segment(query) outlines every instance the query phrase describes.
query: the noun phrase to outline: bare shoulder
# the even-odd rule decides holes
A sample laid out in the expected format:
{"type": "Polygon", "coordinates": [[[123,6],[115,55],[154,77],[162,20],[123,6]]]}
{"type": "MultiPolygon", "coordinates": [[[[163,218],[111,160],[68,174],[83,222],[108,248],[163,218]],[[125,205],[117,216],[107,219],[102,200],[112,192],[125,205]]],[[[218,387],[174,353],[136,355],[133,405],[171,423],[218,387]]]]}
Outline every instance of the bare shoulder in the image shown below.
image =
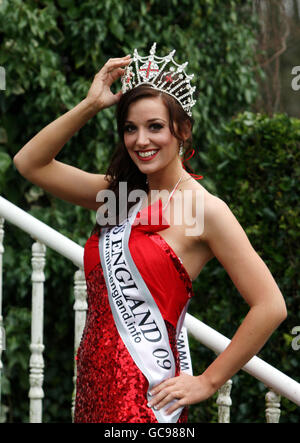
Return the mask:
{"type": "Polygon", "coordinates": [[[227,203],[219,197],[211,193],[203,186],[201,184],[194,181],[191,188],[198,192],[194,193],[193,204],[195,213],[202,217],[203,230],[199,238],[199,240],[209,243],[209,240],[219,232],[219,235],[223,230],[230,231],[238,226],[242,229],[232,211],[227,203]]]}
{"type": "Polygon", "coordinates": [[[217,196],[211,193],[202,185],[194,180],[188,188],[193,190],[193,203],[196,207],[197,201],[199,204],[199,199],[203,202],[205,213],[205,217],[208,221],[216,217],[217,218],[222,212],[226,211],[230,211],[230,209],[226,202],[217,196]]]}
{"type": "Polygon", "coordinates": [[[237,229],[237,227],[240,231],[244,231],[227,203],[219,197],[210,193],[207,190],[204,194],[204,224],[203,239],[210,241],[213,236],[226,234],[229,235],[232,231],[237,229]]]}
{"type": "Polygon", "coordinates": [[[245,231],[232,211],[227,203],[217,196],[212,194],[205,189],[203,192],[203,231],[200,238],[210,249],[212,253],[223,265],[229,271],[235,259],[240,263],[243,259],[247,260],[250,256],[258,258],[257,255],[245,231]]]}
{"type": "Polygon", "coordinates": [[[204,216],[206,221],[212,223],[214,223],[220,221],[220,217],[231,214],[233,217],[233,214],[227,203],[219,197],[210,193],[210,192],[206,191],[205,193],[204,191],[204,216]]]}

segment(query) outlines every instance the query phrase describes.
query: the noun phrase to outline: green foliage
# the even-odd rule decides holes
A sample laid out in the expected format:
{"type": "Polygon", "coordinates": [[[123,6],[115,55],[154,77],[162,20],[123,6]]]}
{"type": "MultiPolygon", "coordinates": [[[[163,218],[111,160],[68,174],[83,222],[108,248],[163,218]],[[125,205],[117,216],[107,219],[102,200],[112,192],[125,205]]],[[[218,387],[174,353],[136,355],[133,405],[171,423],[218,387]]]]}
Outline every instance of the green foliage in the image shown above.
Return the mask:
{"type": "MultiPolygon", "coordinates": [[[[198,0],[167,0],[163,2],[155,0],[123,2],[119,0],[85,0],[78,2],[67,0],[1,0],[0,5],[0,65],[6,69],[6,91],[0,93],[0,190],[4,197],[83,246],[95,222],[95,213],[57,199],[20,176],[11,162],[17,151],[43,127],[79,103],[86,95],[95,74],[109,58],[122,56],[132,52],[135,47],[146,54],[155,40],[159,55],[176,48],[178,62],[189,60],[188,72],[195,73],[195,85],[198,91],[198,101],[192,112],[195,119],[194,144],[202,147],[191,162],[193,168],[198,162],[199,170],[204,176],[203,185],[222,196],[232,207],[260,253],[264,254],[283,287],[295,288],[297,268],[285,263],[297,264],[296,256],[286,255],[286,241],[291,249],[295,240],[297,205],[290,203],[287,194],[295,195],[294,183],[284,177],[280,169],[286,157],[278,152],[279,163],[267,161],[264,171],[254,168],[255,155],[247,153],[251,175],[244,168],[240,150],[236,154],[231,129],[225,130],[222,125],[239,112],[249,107],[256,97],[255,69],[256,19],[252,12],[252,0],[198,0]],[[265,179],[258,181],[258,176],[270,178],[268,194],[278,186],[283,198],[275,204],[270,196],[262,206],[257,190],[258,183],[266,183],[265,179]],[[270,222],[280,216],[280,228],[277,232],[270,222]],[[228,172],[228,168],[234,173],[241,173],[237,181],[228,172]],[[241,191],[244,196],[244,201],[236,199],[241,191]],[[228,157],[225,148],[231,143],[228,157]]],[[[31,301],[30,278],[31,239],[15,227],[5,223],[4,283],[4,302],[3,311],[8,347],[13,344],[10,337],[15,337],[17,347],[13,359],[11,350],[3,353],[5,371],[3,400],[8,407],[8,422],[28,421],[28,371],[30,335],[29,316],[31,301]]],[[[45,294],[45,379],[44,422],[70,422],[73,368],[73,297],[72,290],[74,266],[51,250],[47,250],[45,294]]],[[[198,296],[191,305],[198,317],[230,337],[246,310],[245,302],[237,303],[237,296],[225,271],[212,260],[205,268],[194,286],[198,296]]],[[[117,141],[116,125],[113,107],[99,113],[64,146],[57,159],[89,172],[104,172],[117,141]]],[[[257,385],[238,376],[234,391],[233,421],[257,420],[257,385]]],[[[270,362],[295,375],[294,356],[285,346],[280,330],[270,344],[270,362]],[[288,351],[292,359],[286,361],[288,351]]],[[[192,408],[191,422],[217,422],[217,411],[213,398],[192,408]]],[[[214,358],[211,352],[192,342],[195,371],[202,372],[214,358]]],[[[277,140],[270,128],[264,130],[264,144],[270,136],[269,147],[277,140]]],[[[244,128],[252,128],[241,122],[241,133],[234,136],[239,140],[249,137],[244,128]]],[[[288,304],[296,298],[290,292],[288,304]]],[[[113,85],[115,92],[121,87],[113,85]]]]}
{"type": "MultiPolygon", "coordinates": [[[[300,120],[280,114],[271,118],[264,115],[245,112],[238,115],[228,123],[222,126],[223,135],[217,143],[211,145],[206,157],[208,175],[214,178],[215,194],[227,203],[244,229],[252,245],[270,269],[285,299],[288,311],[288,317],[273,334],[267,344],[261,351],[259,356],[299,382],[299,360],[296,352],[291,345],[293,327],[300,324],[300,259],[299,255],[300,219],[299,201],[300,159],[300,120]]],[[[248,307],[243,300],[220,264],[213,260],[202,271],[196,283],[198,299],[193,301],[192,310],[203,321],[230,338],[233,334],[248,311],[248,307]]],[[[264,421],[264,389],[261,383],[253,382],[253,378],[241,372],[234,377],[232,415],[234,421],[255,422],[264,421]]],[[[300,418],[295,406],[285,398],[282,413],[281,422],[298,422],[300,418]]]]}
{"type": "Polygon", "coordinates": [[[11,306],[6,311],[5,319],[6,341],[6,349],[3,353],[4,372],[2,375],[2,395],[6,400],[6,405],[8,414],[7,421],[20,421],[27,422],[28,410],[28,405],[24,401],[24,392],[29,392],[29,381],[27,375],[28,370],[29,354],[28,337],[30,334],[30,326],[31,318],[29,309],[27,307],[11,306]],[[13,389],[12,380],[18,380],[18,390],[13,389]]]}

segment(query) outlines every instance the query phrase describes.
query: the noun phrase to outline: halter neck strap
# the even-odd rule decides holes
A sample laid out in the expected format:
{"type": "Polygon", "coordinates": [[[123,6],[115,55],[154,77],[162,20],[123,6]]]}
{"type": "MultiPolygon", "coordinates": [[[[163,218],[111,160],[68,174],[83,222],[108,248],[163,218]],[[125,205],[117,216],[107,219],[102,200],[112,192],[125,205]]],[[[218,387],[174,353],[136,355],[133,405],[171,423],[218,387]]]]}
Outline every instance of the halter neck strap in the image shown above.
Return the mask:
{"type": "Polygon", "coordinates": [[[163,212],[169,203],[176,189],[183,177],[183,173],[182,175],[174,187],[170,194],[167,202],[163,208],[162,207],[163,212]]]}

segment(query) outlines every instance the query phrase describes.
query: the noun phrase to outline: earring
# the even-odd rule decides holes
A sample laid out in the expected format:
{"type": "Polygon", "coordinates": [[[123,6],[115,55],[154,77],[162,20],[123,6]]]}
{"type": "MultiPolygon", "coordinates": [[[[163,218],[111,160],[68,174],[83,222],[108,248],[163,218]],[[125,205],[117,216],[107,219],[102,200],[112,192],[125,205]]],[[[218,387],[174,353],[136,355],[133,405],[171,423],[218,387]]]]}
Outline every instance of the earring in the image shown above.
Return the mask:
{"type": "Polygon", "coordinates": [[[180,142],[179,149],[179,155],[182,156],[183,154],[183,142],[180,142]]]}

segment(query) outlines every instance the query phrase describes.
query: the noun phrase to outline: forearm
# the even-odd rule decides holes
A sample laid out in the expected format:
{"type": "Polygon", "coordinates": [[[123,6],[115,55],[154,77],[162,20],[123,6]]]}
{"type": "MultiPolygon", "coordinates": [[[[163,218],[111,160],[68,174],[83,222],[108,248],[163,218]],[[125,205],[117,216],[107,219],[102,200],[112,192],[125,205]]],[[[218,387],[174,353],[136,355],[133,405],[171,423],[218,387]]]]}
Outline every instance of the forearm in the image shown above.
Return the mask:
{"type": "Polygon", "coordinates": [[[45,166],[51,162],[71,137],[91,118],[97,113],[92,103],[90,103],[87,99],[83,99],[79,104],[46,126],[27,143],[14,157],[14,162],[17,168],[21,171],[26,171],[45,166]]]}
{"type": "Polygon", "coordinates": [[[255,355],[256,355],[266,342],[273,332],[285,318],[284,311],[275,309],[269,305],[262,306],[258,305],[251,308],[240,326],[237,330],[230,343],[227,347],[214,361],[205,371],[201,376],[205,377],[211,385],[214,392],[218,390],[222,385],[234,375],[255,355]]]}

